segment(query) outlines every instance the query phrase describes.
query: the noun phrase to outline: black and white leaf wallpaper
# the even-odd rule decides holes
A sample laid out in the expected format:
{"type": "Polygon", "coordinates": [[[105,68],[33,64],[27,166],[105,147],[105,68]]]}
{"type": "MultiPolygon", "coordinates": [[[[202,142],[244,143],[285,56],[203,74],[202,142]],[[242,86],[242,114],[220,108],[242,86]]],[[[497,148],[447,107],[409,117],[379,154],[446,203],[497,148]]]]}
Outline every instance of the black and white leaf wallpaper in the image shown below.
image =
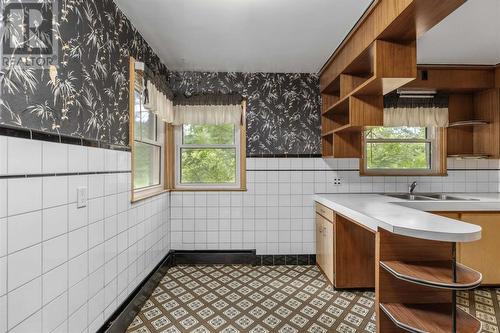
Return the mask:
{"type": "Polygon", "coordinates": [[[0,123],[97,140],[119,145],[128,145],[128,101],[129,55],[145,62],[152,71],[166,80],[168,71],[157,56],[112,0],[59,0],[59,23],[54,29],[54,33],[60,38],[59,53],[60,62],[55,81],[51,80],[49,70],[26,68],[0,68],[0,123]]]}
{"type": "MultiPolygon", "coordinates": [[[[318,154],[320,150],[320,101],[318,76],[311,74],[255,73],[170,72],[112,0],[59,0],[59,23],[54,30],[60,41],[59,50],[60,63],[55,80],[51,78],[51,71],[31,68],[0,68],[0,124],[4,124],[97,140],[119,145],[128,145],[128,101],[129,55],[145,62],[157,77],[168,82],[176,93],[187,94],[237,92],[248,98],[247,123],[247,153],[252,155],[287,154],[318,154]]],[[[7,0],[0,0],[2,4],[7,0]]]]}
{"type": "Polygon", "coordinates": [[[320,154],[320,109],[319,80],[317,75],[311,74],[279,73],[248,73],[182,72],[169,72],[169,85],[176,94],[192,95],[212,93],[239,93],[248,99],[247,115],[247,153],[251,155],[288,154],[320,154]]]}

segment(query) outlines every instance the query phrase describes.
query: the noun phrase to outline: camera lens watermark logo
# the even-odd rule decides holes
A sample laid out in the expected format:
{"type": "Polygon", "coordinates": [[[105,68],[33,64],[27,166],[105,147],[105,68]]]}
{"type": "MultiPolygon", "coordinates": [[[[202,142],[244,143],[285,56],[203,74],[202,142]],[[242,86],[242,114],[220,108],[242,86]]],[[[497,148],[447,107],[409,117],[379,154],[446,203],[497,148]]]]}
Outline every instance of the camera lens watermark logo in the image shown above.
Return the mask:
{"type": "Polygon", "coordinates": [[[0,0],[0,10],[1,20],[0,25],[1,47],[0,53],[1,59],[1,67],[10,67],[14,66],[33,67],[41,69],[47,69],[58,65],[58,45],[55,30],[58,15],[57,10],[57,0],[0,0]]]}

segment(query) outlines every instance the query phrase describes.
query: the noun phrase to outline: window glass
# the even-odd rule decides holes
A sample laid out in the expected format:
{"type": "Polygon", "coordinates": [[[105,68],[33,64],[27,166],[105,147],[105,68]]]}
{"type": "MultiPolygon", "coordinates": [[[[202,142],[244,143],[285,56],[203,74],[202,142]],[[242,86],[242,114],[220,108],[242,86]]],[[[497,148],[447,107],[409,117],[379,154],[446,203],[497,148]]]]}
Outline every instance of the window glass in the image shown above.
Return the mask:
{"type": "Polygon", "coordinates": [[[432,157],[436,142],[434,139],[433,129],[429,129],[424,127],[374,127],[366,130],[365,135],[365,166],[368,170],[372,169],[393,170],[429,170],[433,169],[433,161],[432,157]]]}
{"type": "Polygon", "coordinates": [[[210,145],[219,144],[234,144],[235,140],[235,127],[233,124],[213,125],[194,125],[188,124],[183,126],[183,143],[186,144],[210,145]]]}
{"type": "Polygon", "coordinates": [[[160,169],[161,147],[155,145],[139,142],[135,142],[134,161],[134,189],[139,189],[153,186],[160,185],[160,169]]]}
{"type": "Polygon", "coordinates": [[[237,152],[235,148],[181,148],[180,179],[181,184],[236,184],[237,156],[237,152]]]}
{"type": "Polygon", "coordinates": [[[370,169],[430,169],[430,160],[429,155],[430,147],[430,143],[408,143],[402,142],[380,143],[372,143],[368,142],[366,155],[367,161],[367,167],[370,169]]]}

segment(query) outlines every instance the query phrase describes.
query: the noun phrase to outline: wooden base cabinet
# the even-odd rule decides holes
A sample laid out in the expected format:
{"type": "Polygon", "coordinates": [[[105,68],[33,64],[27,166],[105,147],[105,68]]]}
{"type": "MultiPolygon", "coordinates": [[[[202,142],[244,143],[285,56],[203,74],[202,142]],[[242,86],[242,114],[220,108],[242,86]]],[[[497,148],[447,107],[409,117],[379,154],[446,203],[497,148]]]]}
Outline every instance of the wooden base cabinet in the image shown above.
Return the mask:
{"type": "Polygon", "coordinates": [[[375,284],[374,278],[375,242],[375,234],[321,204],[316,203],[316,262],[327,278],[335,287],[340,289],[361,288],[374,288],[375,284]]]}
{"type": "Polygon", "coordinates": [[[316,261],[321,270],[322,270],[330,282],[334,284],[335,269],[334,262],[334,222],[328,220],[324,217],[318,213],[316,213],[316,261]]]}
{"type": "Polygon", "coordinates": [[[500,269],[498,264],[500,251],[500,213],[496,212],[440,212],[435,214],[481,226],[482,230],[482,236],[480,240],[473,242],[457,244],[457,261],[462,264],[467,266],[482,273],[483,275],[482,285],[500,285],[500,269]]]}

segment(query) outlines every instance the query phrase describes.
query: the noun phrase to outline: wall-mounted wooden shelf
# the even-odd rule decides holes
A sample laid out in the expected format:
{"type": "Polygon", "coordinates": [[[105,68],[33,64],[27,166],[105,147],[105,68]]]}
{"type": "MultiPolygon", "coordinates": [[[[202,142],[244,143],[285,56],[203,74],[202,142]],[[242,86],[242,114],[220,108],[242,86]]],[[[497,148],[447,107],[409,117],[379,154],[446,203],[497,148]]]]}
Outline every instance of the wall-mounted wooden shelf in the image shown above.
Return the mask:
{"type": "Polygon", "coordinates": [[[482,278],[481,274],[461,264],[456,263],[456,275],[454,279],[453,265],[453,261],[417,261],[413,262],[395,261],[381,261],[379,265],[397,278],[406,281],[433,287],[454,290],[468,290],[479,286],[481,282],[482,278]]]}
{"type": "Polygon", "coordinates": [[[352,140],[354,133],[357,132],[355,136],[360,136],[364,128],[368,126],[383,126],[383,96],[413,80],[416,76],[416,57],[415,42],[406,42],[401,43],[375,40],[368,48],[357,57],[335,78],[322,91],[323,104],[322,115],[322,128],[323,156],[340,158],[361,157],[361,140],[352,140]],[[341,147],[345,142],[350,147],[341,147]],[[335,138],[339,138],[339,142],[334,143],[335,138]]]}
{"type": "Polygon", "coordinates": [[[490,158],[490,155],[478,154],[474,154],[470,153],[472,154],[460,154],[448,155],[447,158],[466,159],[486,159],[490,158]]]}
{"type": "Polygon", "coordinates": [[[490,123],[488,121],[482,120],[465,120],[463,121],[457,121],[449,124],[449,128],[457,127],[470,126],[482,126],[487,125],[490,123]]]}
{"type": "Polygon", "coordinates": [[[484,91],[463,93],[454,93],[449,96],[449,116],[450,124],[447,130],[447,153],[448,157],[466,158],[500,158],[500,89],[496,88],[492,88],[484,91]]]}
{"type": "Polygon", "coordinates": [[[476,333],[481,331],[482,326],[481,322],[464,311],[456,307],[456,330],[453,329],[454,325],[451,319],[452,315],[452,310],[455,305],[449,304],[413,304],[391,303],[381,303],[380,307],[390,320],[398,327],[406,331],[418,333],[424,332],[443,333],[457,332],[464,333],[476,333]]]}

